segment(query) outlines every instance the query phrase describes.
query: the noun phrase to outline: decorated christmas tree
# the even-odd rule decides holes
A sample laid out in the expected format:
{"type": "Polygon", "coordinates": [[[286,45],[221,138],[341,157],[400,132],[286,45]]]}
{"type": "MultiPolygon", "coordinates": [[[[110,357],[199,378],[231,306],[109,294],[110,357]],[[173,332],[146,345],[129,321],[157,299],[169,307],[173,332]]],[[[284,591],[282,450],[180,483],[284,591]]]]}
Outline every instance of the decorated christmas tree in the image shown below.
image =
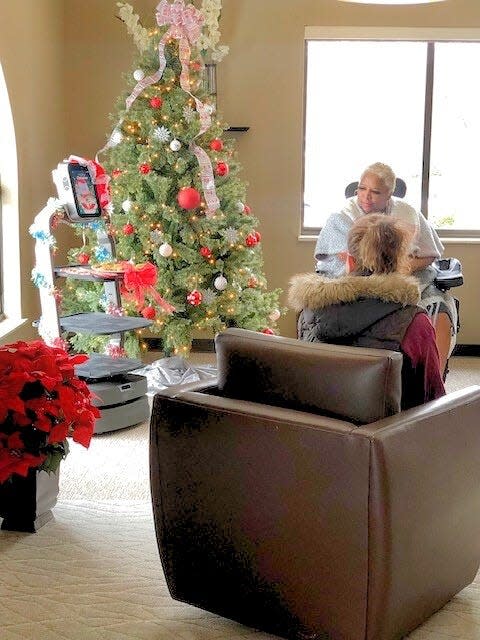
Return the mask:
{"type": "MultiPolygon", "coordinates": [[[[219,47],[218,21],[222,0],[204,0],[200,9],[185,0],[161,0],[156,9],[156,27],[146,30],[129,4],[119,3],[119,17],[124,21],[138,48],[138,54],[127,80],[128,85],[112,116],[115,126],[98,159],[110,175],[112,204],[107,229],[114,238],[116,247],[115,258],[97,245],[95,223],[82,225],[83,246],[70,251],[70,262],[97,265],[103,263],[129,261],[138,286],[122,297],[122,309],[107,309],[100,285],[90,282],[69,280],[63,292],[62,312],[67,313],[102,310],[114,313],[141,314],[154,321],[151,330],[161,337],[166,353],[189,353],[194,333],[208,331],[210,336],[232,325],[273,334],[280,312],[278,306],[279,291],[267,291],[258,221],[247,203],[246,183],[239,177],[240,168],[232,140],[225,136],[226,125],[216,112],[214,100],[205,87],[205,56],[217,63],[226,52],[227,47],[219,47]]],[[[76,348],[101,351],[103,337],[76,336],[76,348]]],[[[134,352],[136,338],[127,342],[129,354],[134,352]]]]}

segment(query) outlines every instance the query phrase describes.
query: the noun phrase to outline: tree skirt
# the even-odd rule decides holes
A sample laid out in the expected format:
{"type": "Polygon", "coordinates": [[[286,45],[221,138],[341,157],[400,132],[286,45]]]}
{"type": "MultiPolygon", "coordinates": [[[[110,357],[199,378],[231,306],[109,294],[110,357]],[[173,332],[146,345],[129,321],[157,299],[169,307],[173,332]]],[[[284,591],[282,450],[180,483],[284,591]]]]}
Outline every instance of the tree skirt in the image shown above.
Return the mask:
{"type": "Polygon", "coordinates": [[[215,378],[217,374],[217,368],[213,365],[194,365],[181,356],[172,356],[157,360],[150,364],[134,371],[132,373],[145,376],[147,378],[148,388],[147,395],[152,396],[157,392],[168,387],[175,385],[180,385],[203,380],[207,381],[215,378]]]}

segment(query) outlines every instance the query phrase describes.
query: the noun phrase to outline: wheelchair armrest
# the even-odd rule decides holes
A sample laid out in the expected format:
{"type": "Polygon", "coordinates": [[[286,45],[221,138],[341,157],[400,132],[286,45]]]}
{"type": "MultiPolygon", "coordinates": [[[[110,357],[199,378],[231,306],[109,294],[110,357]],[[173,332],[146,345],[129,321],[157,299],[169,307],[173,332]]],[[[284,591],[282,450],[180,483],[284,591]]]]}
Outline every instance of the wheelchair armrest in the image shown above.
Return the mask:
{"type": "Polygon", "coordinates": [[[440,289],[444,291],[456,287],[463,285],[463,276],[461,264],[459,260],[455,258],[438,258],[432,263],[432,267],[436,270],[437,274],[434,281],[435,285],[440,289]]]}

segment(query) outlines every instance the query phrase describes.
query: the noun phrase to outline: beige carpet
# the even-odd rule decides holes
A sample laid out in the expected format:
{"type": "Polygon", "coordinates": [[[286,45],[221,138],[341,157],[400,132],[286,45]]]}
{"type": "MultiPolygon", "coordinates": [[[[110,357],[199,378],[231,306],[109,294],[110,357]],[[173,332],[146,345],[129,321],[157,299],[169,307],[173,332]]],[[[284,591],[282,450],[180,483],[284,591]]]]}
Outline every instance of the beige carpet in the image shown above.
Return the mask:
{"type": "MultiPolygon", "coordinates": [[[[7,640],[273,640],[274,636],[265,634],[172,600],[165,586],[155,540],[149,497],[148,470],[148,425],[140,425],[114,433],[95,436],[89,451],[73,444],[71,454],[62,465],[60,500],[54,511],[55,518],[34,535],[0,532],[0,639],[7,640]]],[[[480,580],[474,582],[407,638],[415,640],[480,640],[480,580]]],[[[480,358],[453,358],[448,391],[480,382],[480,358]]]]}

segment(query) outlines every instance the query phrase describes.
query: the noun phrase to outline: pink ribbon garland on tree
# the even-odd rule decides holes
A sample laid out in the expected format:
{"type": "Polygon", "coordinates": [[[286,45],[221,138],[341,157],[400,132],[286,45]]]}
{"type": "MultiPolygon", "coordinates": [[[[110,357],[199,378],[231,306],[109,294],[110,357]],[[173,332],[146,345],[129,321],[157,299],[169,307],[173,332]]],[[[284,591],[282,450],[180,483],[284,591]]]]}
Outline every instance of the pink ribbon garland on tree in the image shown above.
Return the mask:
{"type": "MultiPolygon", "coordinates": [[[[161,0],[156,9],[156,19],[159,26],[169,25],[168,29],[158,44],[159,68],[156,73],[146,77],[139,81],[130,95],[126,100],[126,107],[128,111],[136,99],[145,89],[160,80],[166,67],[165,46],[169,39],[174,38],[179,40],[179,55],[182,68],[180,76],[180,85],[185,92],[193,98],[200,117],[200,130],[196,137],[200,136],[207,131],[211,124],[211,118],[207,106],[190,92],[189,64],[191,51],[189,43],[194,44],[199,38],[204,20],[203,15],[191,4],[185,7],[184,0],[174,0],[172,5],[166,0],[161,0]]],[[[212,165],[207,153],[192,141],[189,147],[196,157],[200,167],[200,177],[207,207],[206,212],[207,217],[213,216],[218,209],[220,204],[216,193],[212,165]]]]}

